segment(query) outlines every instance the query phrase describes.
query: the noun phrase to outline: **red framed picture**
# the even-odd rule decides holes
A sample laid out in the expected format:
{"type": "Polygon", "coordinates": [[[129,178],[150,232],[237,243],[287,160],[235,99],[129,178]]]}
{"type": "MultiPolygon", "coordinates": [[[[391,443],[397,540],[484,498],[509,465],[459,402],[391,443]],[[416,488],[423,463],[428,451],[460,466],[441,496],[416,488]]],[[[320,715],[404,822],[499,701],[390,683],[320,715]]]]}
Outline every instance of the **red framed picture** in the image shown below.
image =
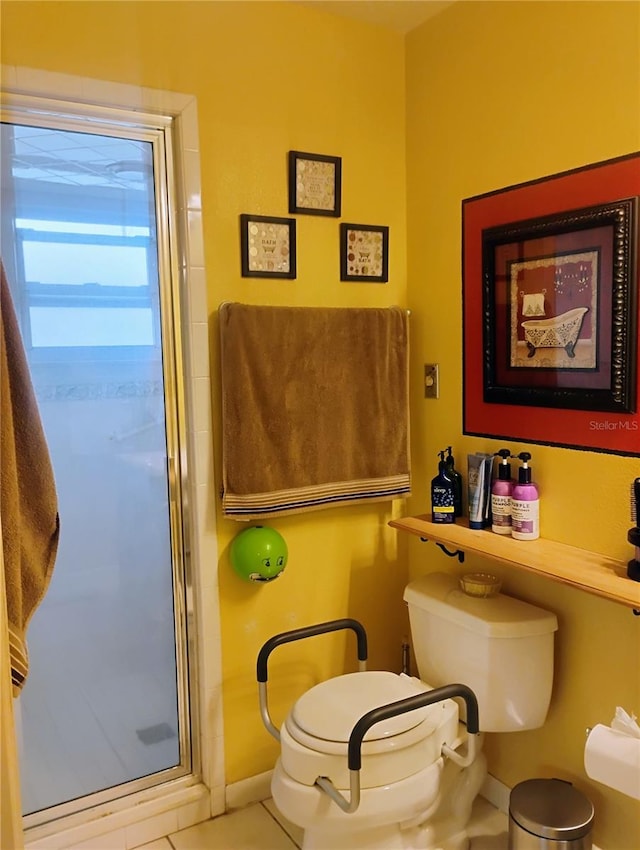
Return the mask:
{"type": "Polygon", "coordinates": [[[640,456],[640,421],[637,384],[640,370],[638,341],[638,196],[640,192],[640,153],[633,154],[472,198],[463,201],[464,434],[468,434],[640,456]]]}

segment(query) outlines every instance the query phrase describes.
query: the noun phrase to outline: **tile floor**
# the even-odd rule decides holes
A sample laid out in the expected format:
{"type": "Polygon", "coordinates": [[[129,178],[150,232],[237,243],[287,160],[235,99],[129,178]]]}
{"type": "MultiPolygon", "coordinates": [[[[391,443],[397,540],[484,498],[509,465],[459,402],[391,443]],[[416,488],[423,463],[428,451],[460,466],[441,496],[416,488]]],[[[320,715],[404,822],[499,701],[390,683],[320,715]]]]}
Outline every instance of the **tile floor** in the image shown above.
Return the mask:
{"type": "MultiPolygon", "coordinates": [[[[136,850],[298,850],[302,844],[302,831],[281,816],[270,799],[196,825],[142,846],[136,850]]],[[[479,796],[474,804],[470,832],[472,837],[470,850],[507,850],[508,817],[479,796]]]]}

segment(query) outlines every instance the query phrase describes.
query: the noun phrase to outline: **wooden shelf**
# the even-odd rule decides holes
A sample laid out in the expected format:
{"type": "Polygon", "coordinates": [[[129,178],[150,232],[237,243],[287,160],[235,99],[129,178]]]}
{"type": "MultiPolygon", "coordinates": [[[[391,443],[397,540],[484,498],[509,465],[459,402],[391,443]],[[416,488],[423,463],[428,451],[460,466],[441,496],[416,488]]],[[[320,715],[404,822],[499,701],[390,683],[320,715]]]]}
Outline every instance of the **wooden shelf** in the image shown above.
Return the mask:
{"type": "Polygon", "coordinates": [[[430,521],[427,515],[396,519],[389,522],[390,526],[445,546],[449,551],[454,550],[476,554],[515,568],[523,569],[640,611],[640,583],[626,577],[626,562],[617,561],[600,554],[540,538],[533,541],[517,541],[510,537],[496,534],[489,530],[470,530],[466,520],[460,520],[454,524],[437,524],[430,521]]]}

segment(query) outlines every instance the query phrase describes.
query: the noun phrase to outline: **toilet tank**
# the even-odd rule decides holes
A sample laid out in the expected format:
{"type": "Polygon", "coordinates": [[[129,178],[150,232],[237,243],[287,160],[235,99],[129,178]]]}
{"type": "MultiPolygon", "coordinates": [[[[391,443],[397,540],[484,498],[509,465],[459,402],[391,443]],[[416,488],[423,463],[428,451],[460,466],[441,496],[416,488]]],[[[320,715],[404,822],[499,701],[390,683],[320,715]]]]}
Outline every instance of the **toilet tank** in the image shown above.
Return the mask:
{"type": "Polygon", "coordinates": [[[544,724],[550,702],[553,678],[553,643],[558,620],[554,614],[501,593],[487,598],[471,597],[462,591],[455,575],[434,573],[410,582],[405,589],[404,598],[408,605],[413,645],[420,679],[433,687],[455,683],[465,684],[473,690],[478,700],[480,730],[488,732],[505,732],[538,728],[544,724]]]}

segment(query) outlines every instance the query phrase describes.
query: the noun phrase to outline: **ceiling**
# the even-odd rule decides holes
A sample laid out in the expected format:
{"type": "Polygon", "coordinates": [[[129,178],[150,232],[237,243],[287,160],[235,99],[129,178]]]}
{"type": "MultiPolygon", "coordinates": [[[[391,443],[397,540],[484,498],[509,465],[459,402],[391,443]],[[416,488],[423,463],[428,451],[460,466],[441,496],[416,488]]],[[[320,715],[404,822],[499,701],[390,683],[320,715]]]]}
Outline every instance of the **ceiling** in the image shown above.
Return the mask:
{"type": "Polygon", "coordinates": [[[145,189],[152,174],[151,149],[149,142],[118,138],[113,136],[92,134],[16,124],[3,123],[0,132],[0,141],[9,161],[13,178],[48,184],[54,183],[85,187],[92,186],[139,190],[145,189]]]}
{"type": "Polygon", "coordinates": [[[406,33],[418,26],[428,19],[452,4],[453,0],[304,0],[303,4],[324,11],[369,23],[377,24],[400,33],[406,33]]]}

